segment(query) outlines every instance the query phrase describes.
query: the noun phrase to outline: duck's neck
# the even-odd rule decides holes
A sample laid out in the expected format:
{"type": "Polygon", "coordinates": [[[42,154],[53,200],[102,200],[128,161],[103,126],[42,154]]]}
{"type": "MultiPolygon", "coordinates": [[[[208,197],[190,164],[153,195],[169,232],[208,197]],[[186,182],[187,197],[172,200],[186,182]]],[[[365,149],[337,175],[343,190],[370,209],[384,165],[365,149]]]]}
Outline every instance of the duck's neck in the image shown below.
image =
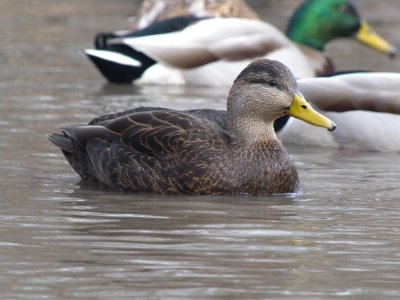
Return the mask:
{"type": "Polygon", "coordinates": [[[232,134],[233,142],[242,146],[249,146],[251,147],[257,145],[272,145],[276,143],[280,144],[279,140],[278,140],[273,127],[273,121],[269,122],[265,122],[264,120],[259,120],[251,118],[242,117],[232,120],[228,117],[228,123],[229,129],[232,134]]]}
{"type": "Polygon", "coordinates": [[[322,52],[324,49],[326,42],[319,39],[310,38],[310,37],[300,32],[294,32],[296,33],[292,33],[288,34],[289,39],[296,43],[301,44],[314,49],[322,52]]]}
{"type": "Polygon", "coordinates": [[[294,42],[301,44],[320,51],[323,51],[325,46],[328,42],[334,38],[331,36],[329,31],[325,30],[321,30],[322,24],[318,24],[323,22],[323,20],[319,20],[317,25],[316,18],[306,5],[295,12],[288,25],[286,32],[287,37],[294,42]]]}

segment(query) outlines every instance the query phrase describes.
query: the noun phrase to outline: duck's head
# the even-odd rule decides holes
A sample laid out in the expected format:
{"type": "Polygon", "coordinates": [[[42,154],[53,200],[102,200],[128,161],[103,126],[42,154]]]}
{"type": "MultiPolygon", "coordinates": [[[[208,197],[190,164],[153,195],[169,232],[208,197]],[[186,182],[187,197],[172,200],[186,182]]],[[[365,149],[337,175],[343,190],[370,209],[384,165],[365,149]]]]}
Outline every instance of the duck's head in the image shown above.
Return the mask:
{"type": "Polygon", "coordinates": [[[322,51],[327,43],[334,39],[342,37],[353,37],[362,43],[376,50],[392,56],[397,52],[396,48],[387,42],[373,31],[366,21],[362,20],[356,8],[350,0],[306,0],[294,13],[289,23],[286,33],[291,40],[318,50],[322,51]]]}
{"type": "Polygon", "coordinates": [[[277,61],[265,59],[261,59],[253,62],[246,67],[237,77],[230,91],[228,99],[228,126],[234,135],[239,135],[243,138],[248,139],[261,138],[266,132],[272,134],[274,121],[281,116],[288,115],[299,119],[313,125],[326,128],[333,131],[337,126],[333,122],[313,109],[311,105],[305,99],[297,87],[297,83],[291,71],[283,64],[277,61]]]}

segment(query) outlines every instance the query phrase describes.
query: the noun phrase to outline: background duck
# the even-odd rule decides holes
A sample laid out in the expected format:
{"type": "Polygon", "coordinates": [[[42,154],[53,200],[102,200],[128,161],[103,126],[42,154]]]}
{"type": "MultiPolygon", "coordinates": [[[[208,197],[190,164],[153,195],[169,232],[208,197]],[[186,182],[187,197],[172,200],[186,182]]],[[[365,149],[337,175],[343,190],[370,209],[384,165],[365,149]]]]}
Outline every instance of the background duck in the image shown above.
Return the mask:
{"type": "Polygon", "coordinates": [[[207,114],[202,115],[167,109],[146,109],[132,113],[124,113],[115,118],[97,119],[89,125],[64,127],[61,134],[50,134],[50,141],[60,148],[71,165],[83,180],[98,182],[110,188],[137,192],[141,191],[162,193],[209,194],[272,194],[297,192],[299,183],[298,174],[288,155],[276,136],[273,127],[274,120],[283,115],[288,114],[314,125],[327,128],[331,130],[335,129],[335,124],[312,109],[297,89],[296,80],[288,68],[277,61],[257,60],[243,70],[232,85],[227,102],[227,128],[222,128],[219,123],[207,118],[207,114]]]}
{"type": "Polygon", "coordinates": [[[291,143],[301,145],[331,147],[355,150],[359,151],[400,152],[400,137],[398,133],[400,126],[400,73],[389,73],[371,72],[369,73],[356,73],[339,75],[325,78],[307,78],[298,80],[299,87],[302,92],[315,106],[336,123],[341,125],[331,134],[326,134],[313,128],[307,128],[292,118],[282,127],[277,135],[284,144],[291,143]],[[306,129],[308,134],[303,134],[306,129]]]}
{"type": "Polygon", "coordinates": [[[141,3],[137,10],[137,13],[132,24],[132,30],[136,30],[145,28],[156,22],[189,15],[200,17],[208,16],[225,18],[226,17],[257,19],[259,18],[256,12],[248,6],[246,2],[241,0],[170,0],[166,1],[160,0],[146,0],[141,3]]]}
{"type": "Polygon", "coordinates": [[[228,85],[250,60],[262,56],[278,60],[286,64],[294,73],[296,77],[307,77],[328,74],[334,71],[333,64],[323,51],[324,47],[329,41],[341,37],[354,37],[361,42],[391,56],[396,52],[396,48],[379,37],[360,16],[353,4],[346,0],[307,0],[297,9],[290,20],[286,36],[275,27],[259,20],[231,18],[201,19],[188,15],[183,23],[179,20],[180,26],[176,26],[177,21],[175,18],[153,23],[144,29],[129,33],[123,32],[99,35],[96,39],[96,50],[84,50],[87,55],[110,82],[128,83],[138,79],[143,83],[169,84],[228,85]]]}

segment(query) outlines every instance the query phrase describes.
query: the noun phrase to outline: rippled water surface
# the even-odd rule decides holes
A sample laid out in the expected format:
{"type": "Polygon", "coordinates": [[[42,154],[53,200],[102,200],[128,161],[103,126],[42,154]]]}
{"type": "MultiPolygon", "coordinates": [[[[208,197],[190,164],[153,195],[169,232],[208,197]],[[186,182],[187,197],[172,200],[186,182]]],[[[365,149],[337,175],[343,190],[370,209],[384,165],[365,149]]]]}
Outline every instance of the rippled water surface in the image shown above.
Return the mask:
{"type": "MultiPolygon", "coordinates": [[[[2,0],[0,4],[0,92],[0,200],[0,299],[188,299],[400,299],[400,154],[364,153],[330,149],[287,147],[301,174],[301,192],[297,195],[273,197],[196,197],[123,194],[79,185],[79,180],[62,156],[47,140],[47,134],[62,125],[84,123],[96,115],[140,105],[156,105],[182,108],[199,107],[224,108],[227,90],[183,87],[141,87],[108,85],[81,53],[82,48],[90,47],[93,36],[98,31],[124,28],[126,15],[134,11],[134,0],[107,1],[103,0],[59,1],[42,0],[20,1],[2,0]]],[[[360,64],[372,69],[398,71],[400,64],[365,49],[351,41],[339,41],[329,48],[340,67],[354,68],[360,64]]],[[[397,1],[378,1],[358,0],[358,4],[365,16],[380,33],[400,47],[399,12],[390,8],[399,6],[397,1]]],[[[251,1],[265,17],[283,26],[291,8],[300,1],[251,1]]]]}

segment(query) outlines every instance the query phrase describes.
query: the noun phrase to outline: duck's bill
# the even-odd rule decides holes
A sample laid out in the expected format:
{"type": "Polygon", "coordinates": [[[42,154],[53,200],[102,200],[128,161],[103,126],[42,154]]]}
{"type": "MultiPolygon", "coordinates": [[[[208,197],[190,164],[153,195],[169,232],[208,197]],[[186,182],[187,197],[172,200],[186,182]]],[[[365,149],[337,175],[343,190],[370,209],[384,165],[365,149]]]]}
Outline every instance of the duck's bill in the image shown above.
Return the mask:
{"type": "Polygon", "coordinates": [[[336,124],[332,121],[326,117],[314,110],[310,104],[305,99],[301,93],[295,95],[294,99],[289,109],[288,114],[293,117],[301,120],[312,125],[321,127],[326,128],[330,131],[332,131],[336,128],[336,124]]]}
{"type": "Polygon", "coordinates": [[[391,57],[395,56],[397,52],[397,48],[390,44],[376,33],[369,25],[367,22],[363,21],[358,31],[355,36],[358,41],[367,46],[380,52],[387,54],[391,57]]]}

